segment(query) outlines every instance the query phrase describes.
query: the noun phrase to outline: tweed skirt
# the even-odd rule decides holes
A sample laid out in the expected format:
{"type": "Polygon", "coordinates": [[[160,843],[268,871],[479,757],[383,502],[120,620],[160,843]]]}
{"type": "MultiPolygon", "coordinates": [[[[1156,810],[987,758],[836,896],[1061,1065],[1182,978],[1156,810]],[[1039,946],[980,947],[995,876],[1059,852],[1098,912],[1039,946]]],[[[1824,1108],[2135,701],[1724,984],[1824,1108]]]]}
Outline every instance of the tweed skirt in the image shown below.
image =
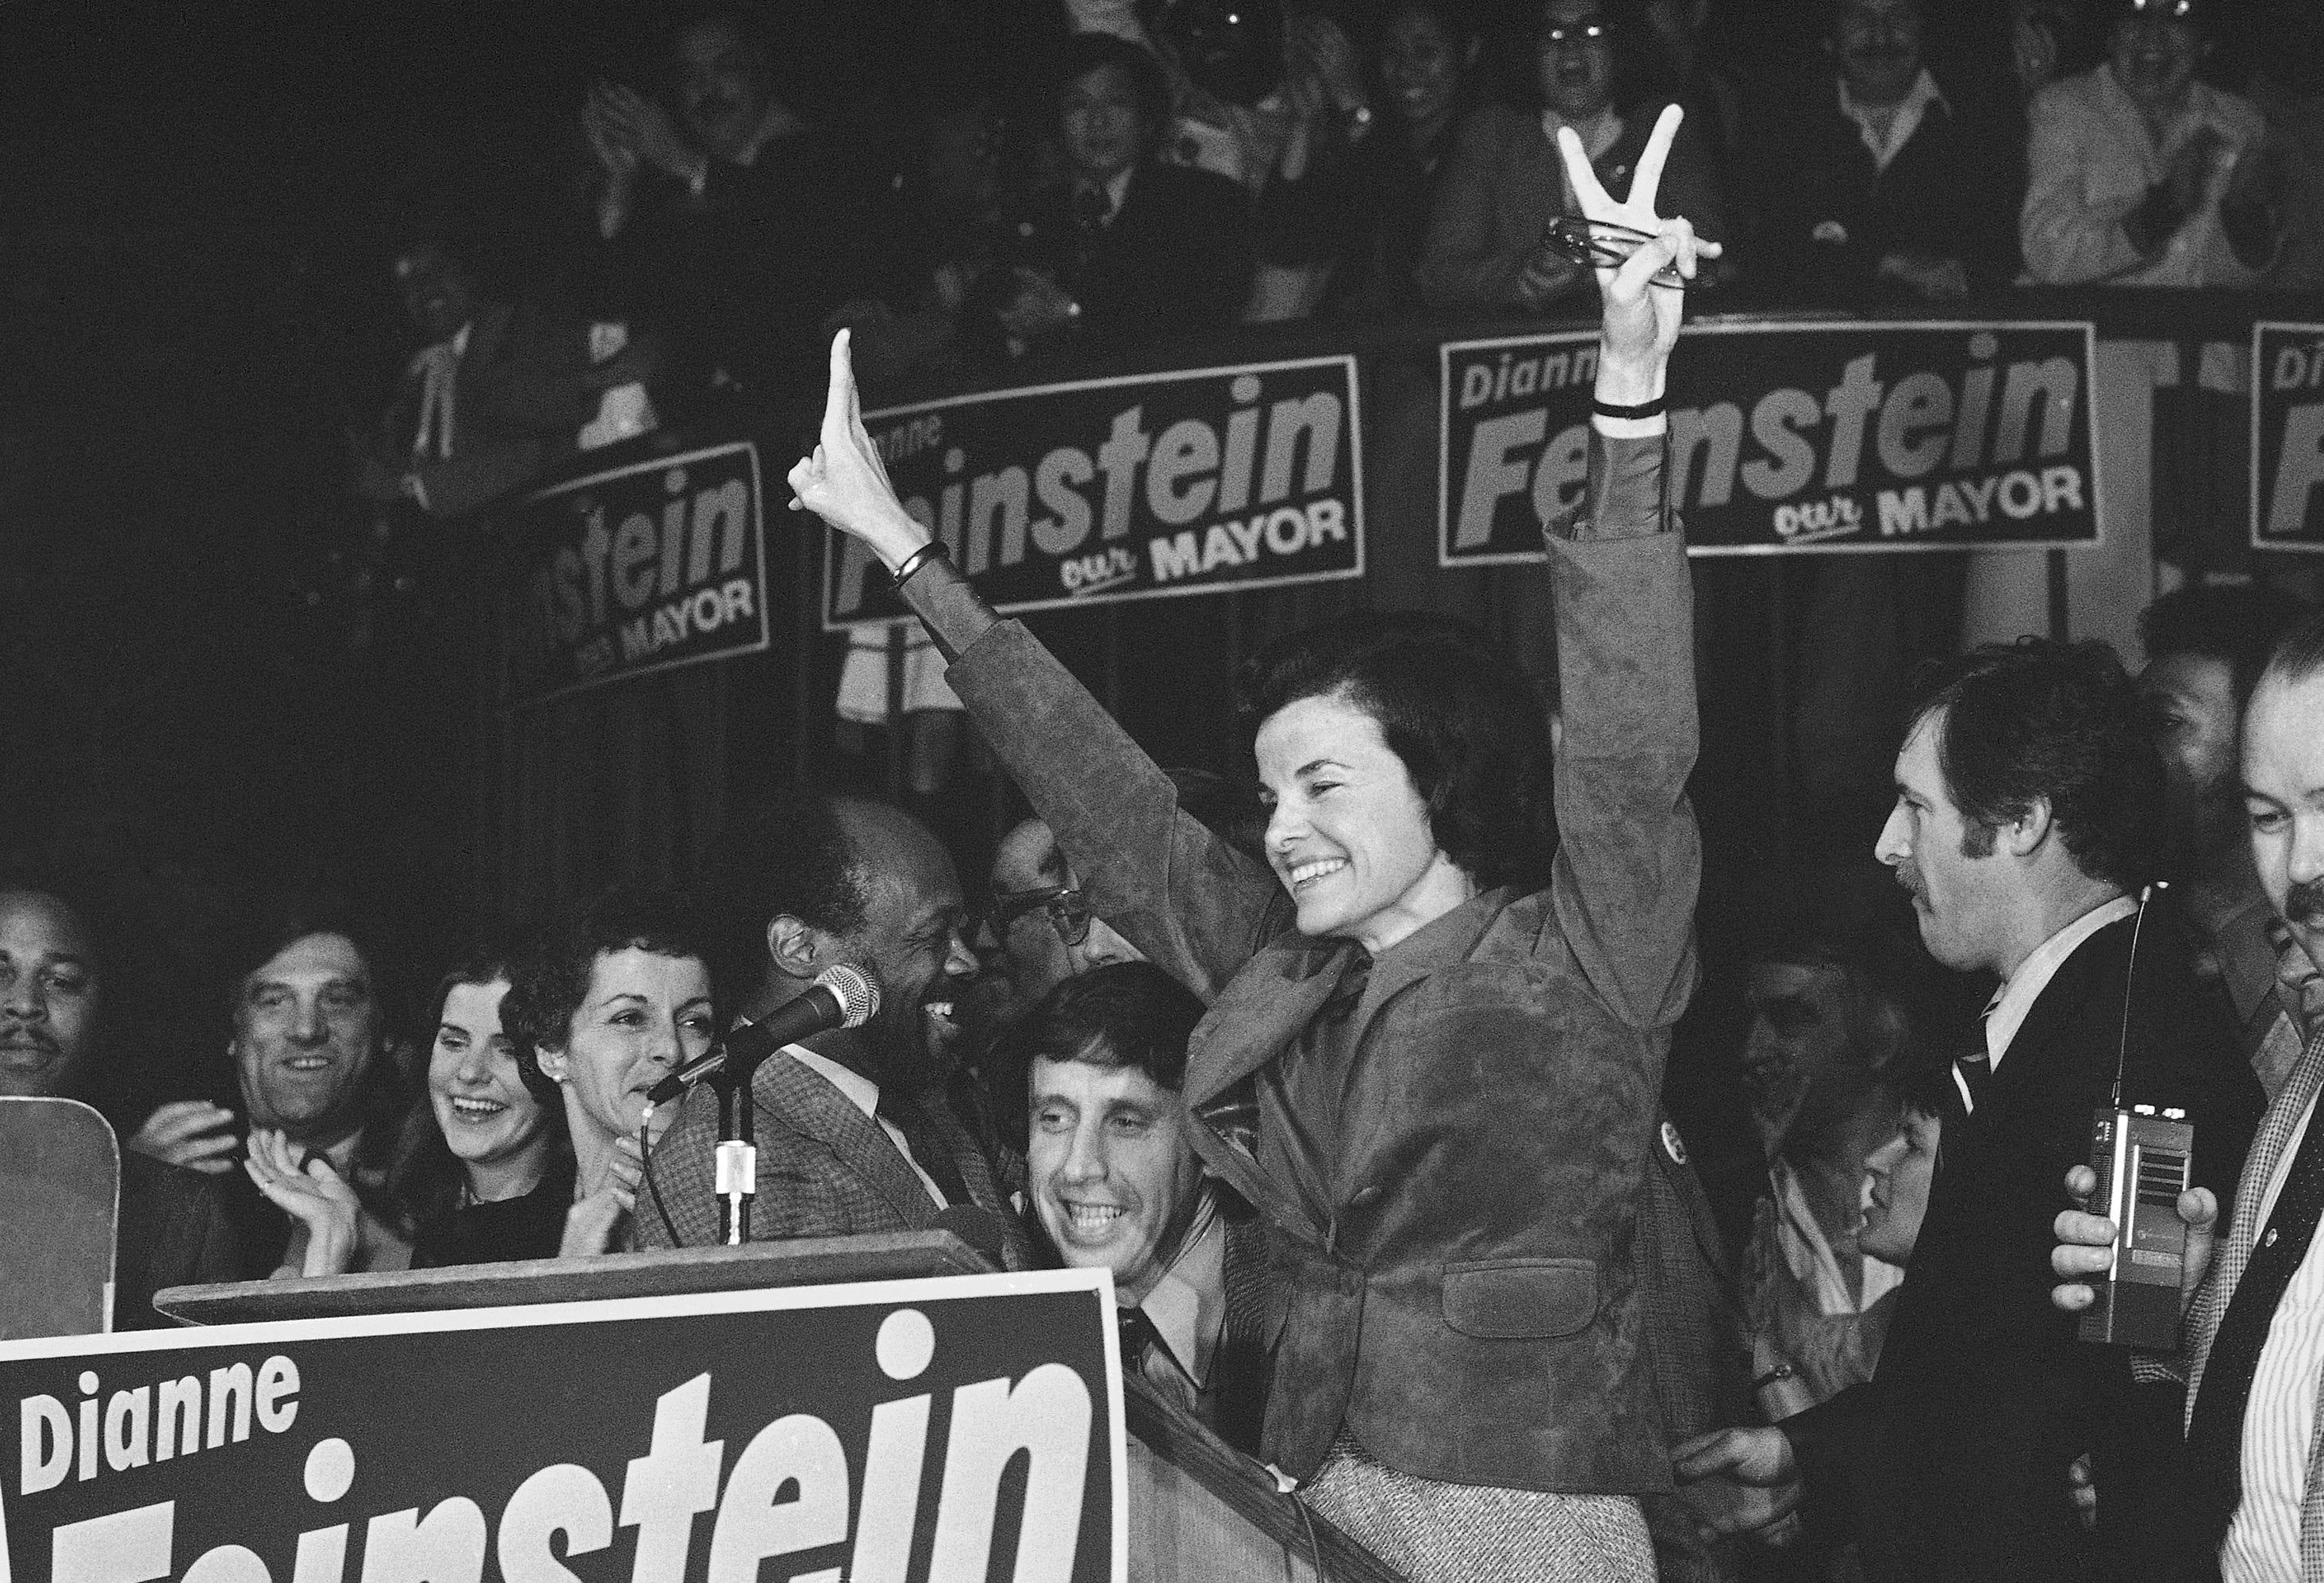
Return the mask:
{"type": "Polygon", "coordinates": [[[1656,1570],[1652,1539],[1637,1499],[1627,1496],[1560,1494],[1445,1483],[1407,1475],[1378,1461],[1343,1427],[1324,1463],[1297,1493],[1314,1510],[1415,1583],[1502,1583],[1516,1578],[1575,1583],[1655,1583],[1656,1570]]]}

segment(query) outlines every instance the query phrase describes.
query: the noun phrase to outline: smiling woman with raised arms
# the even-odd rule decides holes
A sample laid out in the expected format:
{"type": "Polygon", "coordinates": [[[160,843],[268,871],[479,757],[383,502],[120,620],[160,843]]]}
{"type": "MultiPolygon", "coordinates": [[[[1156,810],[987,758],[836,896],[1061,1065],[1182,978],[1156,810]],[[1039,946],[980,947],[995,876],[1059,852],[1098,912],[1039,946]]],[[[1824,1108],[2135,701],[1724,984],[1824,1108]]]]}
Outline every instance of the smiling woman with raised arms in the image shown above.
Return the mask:
{"type": "Polygon", "coordinates": [[[801,503],[868,545],[953,660],[947,677],[1066,852],[1095,912],[1213,1004],[1191,1044],[1183,1099],[1202,1157],[1266,1218],[1288,1308],[1267,1408],[1264,1454],[1302,1482],[1303,1498],[1412,1578],[1651,1579],[1655,1560],[1637,1496],[1670,1488],[1670,1470],[1644,1356],[1632,1247],[1670,1028],[1692,992],[1699,841],[1683,794],[1697,737],[1685,548],[1665,504],[1664,368],[1680,325],[1683,294],[1649,279],[1717,254],[1683,219],[1659,219],[1653,200],[1679,116],[1658,124],[1626,203],[1608,198],[1569,130],[1561,147],[1587,214],[1649,234],[1627,264],[1600,272],[1604,311],[1586,497],[1545,533],[1559,644],[1563,731],[1554,765],[1539,707],[1507,661],[1458,626],[1427,617],[1351,616],[1277,644],[1247,675],[1243,700],[1271,813],[1263,869],[1178,809],[1175,787],[1018,623],[997,621],[898,502],[860,417],[844,339],[836,344],[821,446],[789,475],[801,503]]]}

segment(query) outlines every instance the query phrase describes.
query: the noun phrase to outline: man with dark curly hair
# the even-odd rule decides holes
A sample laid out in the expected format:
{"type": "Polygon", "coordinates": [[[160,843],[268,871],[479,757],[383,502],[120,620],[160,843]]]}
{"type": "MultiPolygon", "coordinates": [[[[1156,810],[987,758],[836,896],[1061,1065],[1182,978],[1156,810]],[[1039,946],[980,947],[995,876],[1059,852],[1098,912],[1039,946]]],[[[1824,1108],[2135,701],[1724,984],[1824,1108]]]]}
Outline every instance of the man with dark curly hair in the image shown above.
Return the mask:
{"type": "MultiPolygon", "coordinates": [[[[1896,801],[1876,851],[1911,894],[1923,944],[1946,967],[1999,976],[1978,1042],[1955,1063],[1943,1162],[1874,1378],[1771,1429],[1724,1431],[1681,1449],[1681,1477],[1766,1486],[1802,1478],[1809,1526],[1861,1542],[1868,1577],[2038,1579],[2077,1575],[2083,1540],[2068,1498],[2067,1466],[2139,1412],[2127,1348],[2080,1345],[2072,1321],[2049,1303],[2051,1229],[2066,1169],[2088,1158],[2094,1110],[2119,1101],[2183,1109],[2196,1125],[2195,1180],[2222,1193],[2232,1187],[2262,1103],[2221,1005],[2195,980],[2179,935],[2143,904],[2159,848],[2163,771],[2144,732],[2135,685],[2107,648],[2027,639],[1947,660],[1926,679],[1895,765],[1896,801]]],[[[2136,1518],[2135,1498],[2101,1510],[2136,1518]]],[[[2122,1468],[2117,1486],[2135,1489],[2137,1469],[2122,1468]]]]}

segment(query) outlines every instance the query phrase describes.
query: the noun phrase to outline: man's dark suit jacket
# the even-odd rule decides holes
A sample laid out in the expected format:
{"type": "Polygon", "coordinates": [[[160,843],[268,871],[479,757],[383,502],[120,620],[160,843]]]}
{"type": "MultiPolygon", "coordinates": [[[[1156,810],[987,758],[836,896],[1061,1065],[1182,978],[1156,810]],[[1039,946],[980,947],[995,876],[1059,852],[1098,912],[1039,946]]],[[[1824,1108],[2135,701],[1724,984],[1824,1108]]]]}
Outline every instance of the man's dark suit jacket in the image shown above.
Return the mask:
{"type": "Polygon", "coordinates": [[[2006,287],[2017,273],[2016,218],[2025,186],[2024,156],[1997,127],[1956,99],[1957,111],[1934,103],[1884,172],[1877,164],[1856,124],[1840,111],[1835,82],[1819,81],[1803,105],[1796,99],[1763,108],[1748,163],[1761,178],[1747,284],[1753,293],[1794,303],[1849,304],[1884,295],[1902,298],[1905,289],[1877,278],[1877,265],[1886,253],[1916,253],[1960,260],[1973,290],[2006,287]]]}
{"type": "Polygon", "coordinates": [[[577,433],[598,411],[599,395],[585,382],[588,366],[588,329],[580,321],[544,311],[486,302],[477,308],[456,373],[453,456],[415,458],[412,449],[424,395],[424,378],[409,371],[377,434],[377,455],[392,470],[415,472],[425,490],[427,512],[441,520],[465,516],[508,494],[576,452],[577,433]]]}
{"type": "MultiPolygon", "coordinates": [[[[2133,1410],[2129,1351],[2080,1342],[2076,1318],[2052,1308],[2050,1257],[2067,1169],[2089,1160],[2093,1110],[2107,1104],[2122,1044],[2133,919],[2101,927],[2059,967],[1983,1086],[1973,1115],[1948,1117],[1928,1209],[1874,1379],[1784,1422],[1807,1484],[1811,1523],[1859,1539],[1870,1578],[2048,1580],[2077,1575],[2082,1543],[2067,1495],[2066,1468],[2133,1410]]],[[[2129,1010],[2125,1102],[2186,1108],[2197,1128],[2196,1182],[2230,1194],[2261,1109],[2261,1095],[2222,1007],[2195,980],[2176,931],[2147,920],[2129,1010]]]]}
{"type": "MultiPolygon", "coordinates": [[[[751,1213],[752,1241],[935,1229],[941,1212],[912,1168],[881,1127],[822,1076],[779,1051],[758,1067],[751,1087],[757,1158],[756,1192],[751,1213]]],[[[718,1240],[718,1201],[713,1192],[715,1148],[718,1138],[716,1098],[706,1083],[691,1091],[652,1155],[652,1176],[677,1234],[674,1242],[650,1189],[639,1192],[635,1221],[640,1247],[711,1247],[718,1240]]],[[[987,1163],[966,1131],[939,1100],[925,1105],[931,1121],[945,1136],[975,1205],[1000,1218],[1004,1234],[1004,1263],[1011,1270],[1028,1267],[1030,1247],[1010,1206],[1001,1200],[987,1163]]]]}
{"type": "Polygon", "coordinates": [[[177,1285],[233,1281],[243,1278],[235,1233],[224,1194],[212,1177],[160,1162],[133,1150],[120,1155],[120,1194],[117,1221],[114,1330],[120,1331],[168,1328],[171,1322],[154,1310],[152,1301],[157,1292],[177,1285]]]}
{"type": "MultiPolygon", "coordinates": [[[[1099,356],[1157,341],[1196,336],[1235,325],[1248,294],[1252,260],[1250,202],[1238,184],[1211,172],[1148,161],[1132,175],[1118,213],[1075,250],[1060,280],[1082,308],[1076,337],[1082,348],[1099,356]]],[[[1036,223],[1070,230],[1070,213],[1059,213],[1036,223]]],[[[1049,194],[1050,204],[1070,206],[1069,189],[1049,194]]]]}

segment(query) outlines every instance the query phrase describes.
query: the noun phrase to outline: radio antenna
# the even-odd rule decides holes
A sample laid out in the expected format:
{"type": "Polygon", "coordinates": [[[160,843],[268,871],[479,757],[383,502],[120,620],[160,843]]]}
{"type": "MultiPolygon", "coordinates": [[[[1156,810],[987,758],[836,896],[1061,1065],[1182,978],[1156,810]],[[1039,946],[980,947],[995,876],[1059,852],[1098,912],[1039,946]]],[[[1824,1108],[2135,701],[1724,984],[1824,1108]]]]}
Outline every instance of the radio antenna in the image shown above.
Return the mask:
{"type": "Polygon", "coordinates": [[[2132,993],[2135,974],[2136,954],[2145,911],[2152,897],[2157,890],[2168,888],[2166,882],[2157,881],[2149,884],[2142,890],[2135,920],[2129,959],[2126,968],[2116,1071],[2114,1076],[2109,1108],[2117,1111],[2121,1109],[2123,1085],[2126,1067],[2132,993]]]}

